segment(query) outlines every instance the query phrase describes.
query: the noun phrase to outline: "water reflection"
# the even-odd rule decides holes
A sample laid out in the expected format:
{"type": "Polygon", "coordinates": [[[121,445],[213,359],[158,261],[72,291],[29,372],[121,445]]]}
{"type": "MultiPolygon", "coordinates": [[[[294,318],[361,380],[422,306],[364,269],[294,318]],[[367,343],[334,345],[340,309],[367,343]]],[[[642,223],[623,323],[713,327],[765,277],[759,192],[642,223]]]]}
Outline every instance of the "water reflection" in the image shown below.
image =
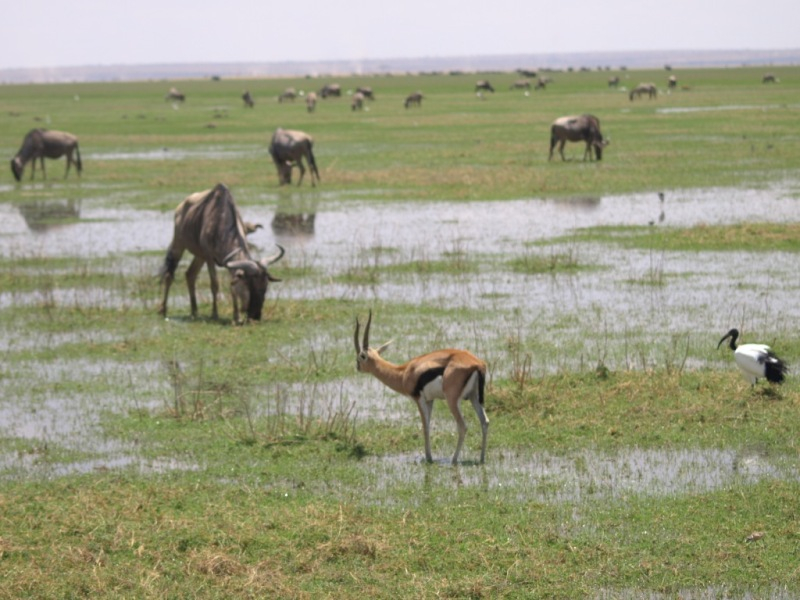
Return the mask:
{"type": "Polygon", "coordinates": [[[314,234],[316,214],[312,213],[289,214],[289,213],[276,212],[272,220],[271,224],[273,232],[277,235],[290,236],[309,236],[314,234]]]}
{"type": "Polygon", "coordinates": [[[272,230],[276,237],[289,243],[294,242],[302,244],[313,237],[316,231],[316,224],[318,205],[316,198],[311,199],[306,195],[293,193],[282,194],[278,202],[271,224],[272,230]]]}
{"type": "Polygon", "coordinates": [[[599,208],[602,199],[599,197],[584,196],[586,197],[575,197],[550,201],[556,208],[565,209],[569,211],[576,210],[581,210],[589,212],[599,208]]]}
{"type": "Polygon", "coordinates": [[[22,216],[30,230],[34,232],[46,232],[52,228],[60,227],[78,221],[80,217],[81,205],[81,200],[69,199],[60,199],[56,200],[39,200],[31,202],[18,202],[13,204],[22,216]]]}

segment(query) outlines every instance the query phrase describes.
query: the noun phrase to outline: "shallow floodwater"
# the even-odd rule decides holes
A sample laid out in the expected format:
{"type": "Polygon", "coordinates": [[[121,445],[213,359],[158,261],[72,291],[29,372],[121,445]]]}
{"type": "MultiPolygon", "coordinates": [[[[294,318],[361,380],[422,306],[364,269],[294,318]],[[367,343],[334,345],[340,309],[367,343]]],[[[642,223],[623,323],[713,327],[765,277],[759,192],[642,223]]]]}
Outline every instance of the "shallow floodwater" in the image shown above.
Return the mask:
{"type": "MultiPolygon", "coordinates": [[[[447,309],[473,308],[491,317],[499,311],[521,310],[522,325],[541,329],[542,323],[559,322],[576,335],[589,330],[687,332],[723,332],[736,325],[768,332],[800,317],[795,255],[787,253],[667,252],[659,249],[625,250],[611,244],[570,243],[569,234],[581,228],[608,225],[690,226],[760,221],[791,222],[800,219],[800,184],[789,180],[763,189],[717,189],[666,191],[663,203],[655,193],[562,200],[533,199],[466,203],[434,202],[389,203],[354,200],[346,202],[320,191],[290,192],[276,200],[273,196],[260,205],[251,201],[241,207],[244,219],[265,226],[249,237],[260,255],[272,254],[276,241],[286,247],[286,257],[272,269],[280,277],[282,265],[309,269],[319,276],[291,278],[270,287],[271,297],[304,299],[347,298],[364,304],[377,300],[423,303],[447,309]],[[569,253],[580,266],[593,267],[571,274],[550,276],[515,274],[505,262],[512,257],[569,253]],[[398,277],[381,271],[384,267],[436,261],[456,261],[460,256],[479,265],[477,272],[420,275],[411,270],[398,277]],[[356,285],[348,275],[365,271],[375,273],[375,278],[356,285]],[[546,243],[557,236],[558,244],[546,243]]],[[[43,220],[46,210],[0,202],[0,254],[5,257],[114,258],[113,269],[133,274],[156,273],[172,234],[172,215],[168,212],[107,208],[99,201],[63,200],[49,202],[54,214],[43,220]],[[144,261],[142,252],[159,256],[144,261]]],[[[87,306],[116,306],[135,301],[107,291],[58,289],[56,300],[87,306]]],[[[0,290],[0,308],[39,302],[39,294],[0,290]]],[[[177,288],[170,298],[172,314],[187,310],[188,300],[177,288]]],[[[207,294],[207,277],[201,275],[200,291],[207,294]]],[[[179,275],[190,262],[184,257],[179,275]]]]}
{"type": "MultiPolygon", "coordinates": [[[[437,258],[442,252],[497,253],[517,250],[526,243],[566,235],[579,228],[613,225],[693,226],[703,224],[726,224],[752,221],[797,222],[800,183],[786,182],[764,189],[717,189],[666,191],[663,203],[655,193],[555,200],[539,199],[459,203],[414,201],[409,203],[357,201],[340,202],[324,195],[316,202],[297,192],[296,209],[291,196],[263,206],[246,205],[240,208],[245,220],[265,225],[250,238],[266,249],[274,239],[292,249],[295,262],[302,256],[313,256],[316,267],[329,268],[352,262],[357,251],[380,246],[424,258],[437,258]],[[276,223],[273,232],[269,227],[277,215],[311,215],[316,215],[312,223],[292,228],[292,222],[276,223]]],[[[0,202],[0,253],[5,256],[61,256],[93,257],[148,250],[165,250],[172,236],[172,213],[101,207],[102,200],[81,201],[67,198],[32,205],[0,202]]]]}
{"type": "MultiPolygon", "coordinates": [[[[490,363],[504,340],[518,336],[534,359],[534,374],[604,362],[610,369],[664,364],[672,335],[678,360],[689,345],[689,367],[731,358],[709,352],[728,328],[742,325],[770,336],[800,319],[797,255],[788,253],[666,252],[657,248],[630,251],[613,245],[570,242],[570,234],[582,228],[609,225],[691,226],[759,221],[795,222],[800,219],[800,183],[788,181],[759,189],[666,190],[663,202],[656,193],[559,200],[527,199],[485,202],[395,202],[343,199],[317,188],[246,200],[241,207],[244,219],[265,226],[250,237],[258,255],[272,254],[276,242],[286,247],[286,257],[272,269],[280,277],[283,265],[307,269],[315,275],[285,280],[270,287],[270,297],[306,299],[351,299],[357,311],[379,300],[471,310],[467,323],[456,309],[436,334],[480,350],[490,363]],[[521,275],[506,265],[511,257],[567,252],[586,270],[557,275],[521,275]],[[393,274],[383,268],[423,261],[458,260],[460,256],[479,266],[459,274],[393,274]],[[344,276],[373,269],[375,279],[361,285],[344,276]],[[609,347],[608,340],[623,337],[625,347],[609,347]],[[549,340],[540,354],[536,339],[549,340]],[[668,339],[654,351],[655,337],[668,339]],[[575,352],[574,340],[582,340],[582,350],[575,352]]],[[[629,493],[666,494],[707,489],[766,477],[797,478],[797,471],[781,457],[742,454],[737,450],[627,451],[606,455],[588,452],[579,455],[511,455],[490,445],[492,462],[482,469],[459,469],[458,484],[487,486],[523,497],[558,502],[629,493]]],[[[51,200],[32,203],[0,202],[0,255],[6,258],[70,258],[133,275],[155,274],[172,235],[172,213],[108,207],[109,199],[58,198],[58,185],[47,189],[51,200]]],[[[69,393],[45,398],[15,388],[24,377],[36,377],[37,365],[20,365],[22,372],[0,381],[0,435],[45,445],[49,439],[76,451],[91,449],[90,456],[56,467],[34,453],[0,455],[0,472],[31,472],[51,476],[74,471],[132,466],[147,470],[200,468],[177,460],[150,464],[138,458],[135,445],[104,437],[100,423],[102,412],[130,410],[117,399],[69,393]]],[[[371,378],[358,376],[315,386],[287,385],[283,392],[289,407],[317,398],[316,414],[347,409],[347,398],[359,398],[351,413],[359,418],[417,420],[419,415],[409,401],[387,392],[371,378]]],[[[157,364],[119,372],[120,366],[102,361],[77,361],[49,367],[47,377],[128,377],[141,391],[143,408],[156,408],[150,398],[170,396],[167,378],[157,364]]],[[[46,291],[53,302],[87,308],[132,305],[141,301],[115,291],[78,288],[46,291]]],[[[379,490],[399,479],[421,477],[416,455],[364,461],[379,490]]],[[[0,338],[0,353],[82,340],[103,341],[90,331],[38,339],[0,338]]],[[[24,309],[41,301],[41,292],[0,291],[0,309],[24,309]]],[[[188,300],[179,285],[170,297],[172,315],[188,311],[188,300]]],[[[434,422],[434,435],[450,440],[452,421],[434,422]]],[[[398,357],[409,351],[400,340],[395,351],[398,357]]],[[[395,332],[380,330],[374,336],[390,338],[395,332]]],[[[201,284],[207,302],[207,280],[203,273],[201,284]]],[[[2,187],[0,201],[15,188],[2,187]]],[[[452,477],[450,469],[435,476],[452,477]]],[[[179,273],[189,265],[185,256],[179,273]]]]}
{"type": "MultiPolygon", "coordinates": [[[[484,466],[420,470],[423,454],[371,458],[363,462],[363,470],[372,477],[378,498],[391,503],[390,489],[399,481],[426,487],[435,487],[450,480],[460,487],[478,487],[502,497],[511,496],[520,500],[548,503],[576,503],[593,499],[621,499],[631,495],[665,496],[688,493],[698,494],[733,485],[748,484],[765,479],[798,480],[800,476],[796,462],[788,457],[766,455],[755,450],[686,449],[668,450],[648,450],[632,448],[613,452],[598,452],[586,450],[575,453],[511,453],[495,448],[484,466]]],[[[449,466],[449,456],[438,457],[434,451],[436,462],[449,466]]],[[[473,450],[461,459],[478,458],[473,450]]],[[[438,447],[439,452],[454,450],[454,443],[452,448],[438,447]]]]}

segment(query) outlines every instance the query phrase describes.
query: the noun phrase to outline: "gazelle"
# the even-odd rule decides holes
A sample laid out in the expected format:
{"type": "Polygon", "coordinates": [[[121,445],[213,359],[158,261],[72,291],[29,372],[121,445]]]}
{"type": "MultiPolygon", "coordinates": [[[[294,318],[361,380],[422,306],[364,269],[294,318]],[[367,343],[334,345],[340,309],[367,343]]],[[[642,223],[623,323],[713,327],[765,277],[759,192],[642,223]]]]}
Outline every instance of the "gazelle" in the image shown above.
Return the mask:
{"type": "Polygon", "coordinates": [[[433,462],[430,443],[430,420],[434,399],[444,398],[457,424],[458,440],[451,464],[456,466],[466,433],[466,425],[459,406],[460,400],[469,398],[481,424],[482,432],[482,445],[480,463],[484,464],[489,422],[484,410],[484,395],[486,364],[468,351],[453,349],[438,350],[416,357],[401,365],[394,364],[382,358],[381,354],[391,342],[386,343],[376,349],[369,348],[369,333],[372,316],[371,310],[364,331],[363,344],[359,340],[359,322],[357,317],[354,338],[357,355],[357,371],[370,373],[388,387],[413,399],[417,405],[422,421],[425,446],[425,456],[428,463],[433,462]]]}

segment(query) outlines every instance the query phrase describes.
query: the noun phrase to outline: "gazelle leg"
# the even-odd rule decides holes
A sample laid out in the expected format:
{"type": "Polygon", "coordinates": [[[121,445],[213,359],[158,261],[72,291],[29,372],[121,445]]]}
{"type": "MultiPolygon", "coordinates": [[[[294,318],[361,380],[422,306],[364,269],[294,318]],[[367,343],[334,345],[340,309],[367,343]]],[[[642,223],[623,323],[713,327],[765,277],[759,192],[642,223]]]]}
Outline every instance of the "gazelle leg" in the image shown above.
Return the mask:
{"type": "Polygon", "coordinates": [[[480,464],[484,464],[487,445],[488,430],[489,426],[489,421],[484,409],[478,398],[477,394],[473,394],[471,398],[472,404],[481,426],[482,430],[482,446],[480,464]]]}
{"type": "Polygon", "coordinates": [[[415,398],[421,417],[423,430],[425,449],[425,456],[428,463],[433,463],[430,441],[430,418],[432,406],[432,402],[430,402],[423,396],[415,398]]]}
{"type": "Polygon", "coordinates": [[[458,458],[466,435],[466,425],[459,406],[460,398],[457,398],[453,403],[449,398],[447,402],[451,412],[456,422],[458,433],[458,439],[456,449],[452,461],[452,465],[457,465],[458,458]]]}

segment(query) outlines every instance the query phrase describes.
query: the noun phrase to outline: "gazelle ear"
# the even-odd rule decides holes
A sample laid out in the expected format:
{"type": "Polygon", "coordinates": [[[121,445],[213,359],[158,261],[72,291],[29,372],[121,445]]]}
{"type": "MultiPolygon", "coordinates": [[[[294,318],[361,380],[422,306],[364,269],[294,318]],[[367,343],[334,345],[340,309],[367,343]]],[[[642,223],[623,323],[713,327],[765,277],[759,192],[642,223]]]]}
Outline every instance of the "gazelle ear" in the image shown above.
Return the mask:
{"type": "Polygon", "coordinates": [[[390,340],[379,347],[376,351],[380,356],[389,346],[393,341],[394,340],[390,340]]]}

